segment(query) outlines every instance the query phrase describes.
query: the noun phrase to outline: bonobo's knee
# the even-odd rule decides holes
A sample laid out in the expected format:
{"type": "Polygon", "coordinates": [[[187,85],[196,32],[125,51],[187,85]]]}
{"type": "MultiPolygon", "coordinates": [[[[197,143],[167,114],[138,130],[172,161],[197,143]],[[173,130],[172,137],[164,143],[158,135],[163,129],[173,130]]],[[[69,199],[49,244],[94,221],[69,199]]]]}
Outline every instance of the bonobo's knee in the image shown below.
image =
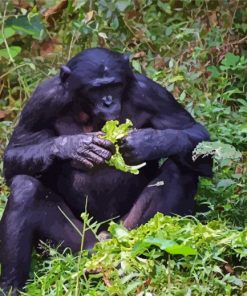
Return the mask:
{"type": "Polygon", "coordinates": [[[22,207],[26,205],[31,205],[37,198],[43,190],[44,190],[42,185],[38,180],[33,177],[25,175],[18,175],[13,178],[10,186],[11,192],[11,194],[9,198],[11,205],[11,206],[22,207]]]}

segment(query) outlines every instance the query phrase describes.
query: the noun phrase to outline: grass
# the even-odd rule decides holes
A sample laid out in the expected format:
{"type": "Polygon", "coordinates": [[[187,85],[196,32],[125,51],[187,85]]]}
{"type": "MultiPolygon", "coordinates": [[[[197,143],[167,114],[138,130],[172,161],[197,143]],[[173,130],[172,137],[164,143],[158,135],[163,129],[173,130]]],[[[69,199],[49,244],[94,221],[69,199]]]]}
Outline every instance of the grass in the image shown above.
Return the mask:
{"type": "Polygon", "coordinates": [[[77,257],[68,252],[62,255],[54,250],[49,249],[52,260],[43,262],[32,283],[28,287],[26,295],[147,295],[148,292],[152,295],[244,295],[246,286],[247,274],[245,267],[247,263],[246,251],[247,243],[246,230],[239,231],[228,228],[223,221],[212,221],[204,225],[192,217],[166,217],[158,213],[154,218],[144,225],[135,230],[128,231],[121,226],[111,222],[110,229],[112,239],[97,244],[94,253],[90,255],[84,251],[77,257]],[[79,280],[80,293],[76,293],[79,280]],[[80,261],[79,269],[76,265],[80,261]]]}

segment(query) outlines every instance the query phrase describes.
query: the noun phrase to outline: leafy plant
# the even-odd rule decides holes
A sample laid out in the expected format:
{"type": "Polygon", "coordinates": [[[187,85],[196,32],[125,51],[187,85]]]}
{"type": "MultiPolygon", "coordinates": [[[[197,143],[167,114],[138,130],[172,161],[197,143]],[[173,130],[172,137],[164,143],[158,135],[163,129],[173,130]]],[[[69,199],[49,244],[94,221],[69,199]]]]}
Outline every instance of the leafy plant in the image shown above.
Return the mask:
{"type": "Polygon", "coordinates": [[[193,150],[193,154],[192,158],[194,161],[200,156],[204,157],[209,155],[213,156],[214,159],[223,166],[231,164],[230,163],[230,161],[237,161],[241,159],[242,155],[239,151],[238,151],[231,145],[222,143],[218,141],[219,142],[204,142],[206,141],[199,143],[195,149],[193,150]]]}
{"type": "Polygon", "coordinates": [[[80,254],[81,258],[79,270],[75,269],[77,258],[72,256],[70,252],[61,255],[57,252],[50,249],[53,260],[44,262],[42,266],[35,275],[35,281],[28,285],[26,295],[68,295],[74,294],[77,279],[79,274],[80,290],[81,295],[144,295],[148,293],[158,295],[244,295],[247,275],[244,269],[247,263],[247,234],[246,230],[239,231],[230,229],[220,220],[203,224],[194,218],[170,217],[158,214],[146,224],[135,230],[129,231],[121,225],[111,222],[109,229],[112,239],[97,244],[91,257],[86,250],[80,254]]]}
{"type": "Polygon", "coordinates": [[[102,130],[106,134],[102,137],[110,141],[115,144],[115,149],[116,149],[115,153],[107,163],[110,166],[114,167],[118,170],[125,172],[128,172],[134,174],[139,174],[139,169],[146,165],[146,163],[144,163],[134,166],[130,166],[126,164],[119,150],[119,140],[128,135],[129,131],[130,132],[133,125],[131,121],[128,118],[125,123],[121,124],[116,120],[107,121],[102,130]]]}

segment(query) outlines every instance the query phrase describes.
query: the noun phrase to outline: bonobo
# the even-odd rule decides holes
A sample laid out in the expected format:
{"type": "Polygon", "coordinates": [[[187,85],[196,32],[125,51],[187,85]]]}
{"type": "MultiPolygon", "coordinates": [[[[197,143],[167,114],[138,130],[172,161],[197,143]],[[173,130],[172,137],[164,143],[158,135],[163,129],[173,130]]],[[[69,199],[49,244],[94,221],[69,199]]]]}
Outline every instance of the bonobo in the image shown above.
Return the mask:
{"type": "MultiPolygon", "coordinates": [[[[19,122],[14,131],[4,155],[4,174],[11,191],[0,225],[0,260],[2,267],[0,286],[6,293],[12,285],[14,293],[25,284],[29,272],[32,248],[41,240],[48,240],[64,248],[69,247],[74,251],[79,251],[81,238],[71,223],[81,230],[83,223],[79,217],[84,210],[87,199],[87,212],[98,222],[117,217],[129,230],[144,223],[157,213],[186,215],[194,212],[194,198],[197,188],[198,176],[211,176],[211,159],[203,158],[192,161],[192,151],[200,141],[209,140],[209,134],[203,126],[195,121],[192,117],[174,98],[166,89],[143,75],[133,73],[127,56],[101,48],[86,49],[74,57],[65,65],[61,67],[60,74],[40,84],[22,111],[19,122]],[[112,143],[100,137],[102,127],[107,120],[116,119],[124,123],[126,118],[130,119],[135,127],[131,133],[124,138],[120,146],[121,152],[127,164],[148,163],[140,171],[139,175],[121,172],[109,167],[105,163],[115,151],[112,143]],[[167,158],[163,164],[159,165],[160,158],[167,158]],[[163,181],[163,186],[156,186],[159,181],[163,181]]],[[[84,248],[88,249],[93,247],[97,240],[89,230],[85,236],[84,248]]]]}

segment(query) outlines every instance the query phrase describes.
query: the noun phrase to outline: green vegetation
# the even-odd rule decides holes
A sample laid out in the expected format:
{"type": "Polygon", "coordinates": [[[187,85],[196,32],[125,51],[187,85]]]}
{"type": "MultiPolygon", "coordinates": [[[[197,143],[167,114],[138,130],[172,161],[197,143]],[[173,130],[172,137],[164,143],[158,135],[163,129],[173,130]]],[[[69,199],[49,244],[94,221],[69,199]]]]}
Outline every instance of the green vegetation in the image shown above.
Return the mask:
{"type": "Polygon", "coordinates": [[[90,257],[84,251],[82,255],[80,271],[76,268],[78,259],[69,253],[62,255],[53,250],[49,250],[53,260],[47,264],[43,264],[39,273],[35,277],[35,281],[28,286],[27,295],[54,295],[55,288],[58,295],[62,295],[62,291],[67,291],[67,295],[76,290],[76,279],[80,277],[80,295],[140,295],[147,295],[148,291],[154,295],[240,295],[244,288],[246,276],[243,271],[247,263],[246,252],[246,231],[229,230],[222,221],[211,221],[206,226],[191,218],[166,217],[158,213],[153,219],[138,229],[129,232],[121,226],[112,222],[109,229],[113,237],[111,240],[103,242],[97,245],[95,254],[90,257]]]}
{"type": "MultiPolygon", "coordinates": [[[[247,295],[247,251],[247,189],[246,185],[247,117],[247,2],[243,0],[235,1],[175,0],[159,1],[101,0],[97,1],[79,0],[42,1],[16,0],[0,2],[0,127],[0,152],[2,153],[22,106],[40,81],[56,73],[58,68],[72,56],[87,47],[102,46],[130,54],[133,68],[167,87],[192,115],[206,126],[210,132],[213,143],[203,143],[195,151],[194,156],[211,153],[215,160],[213,179],[201,179],[197,200],[199,208],[196,218],[165,217],[159,214],[147,224],[130,232],[112,222],[110,229],[113,239],[97,244],[93,256],[84,251],[78,256],[72,256],[69,251],[61,255],[51,248],[45,247],[52,257],[45,260],[35,253],[32,275],[33,282],[28,285],[27,295],[214,295],[247,295]],[[199,211],[205,206],[204,213],[199,211]]],[[[8,190],[1,177],[0,216],[6,203],[8,190]]]]}
{"type": "Polygon", "coordinates": [[[123,137],[127,136],[130,131],[132,126],[133,126],[132,122],[128,119],[127,118],[125,123],[119,125],[119,121],[115,120],[108,121],[103,127],[102,130],[106,134],[102,137],[110,141],[115,144],[115,149],[116,149],[115,153],[107,163],[110,166],[114,167],[119,170],[124,172],[128,172],[134,174],[139,174],[139,169],[147,164],[143,163],[135,166],[130,166],[126,164],[119,150],[119,142],[123,137]]]}

